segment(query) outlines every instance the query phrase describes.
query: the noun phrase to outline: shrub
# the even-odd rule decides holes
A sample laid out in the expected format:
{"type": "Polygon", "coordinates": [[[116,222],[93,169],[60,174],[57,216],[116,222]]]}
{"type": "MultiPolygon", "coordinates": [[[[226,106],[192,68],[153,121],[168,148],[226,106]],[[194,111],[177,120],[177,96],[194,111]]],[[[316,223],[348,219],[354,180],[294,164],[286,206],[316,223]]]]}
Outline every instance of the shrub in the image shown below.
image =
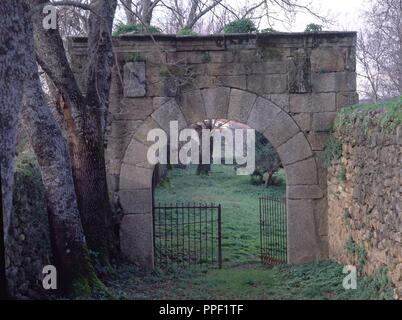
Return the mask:
{"type": "Polygon", "coordinates": [[[127,33],[143,34],[150,33],[154,34],[161,33],[161,31],[158,27],[152,26],[144,26],[141,24],[119,24],[113,34],[113,36],[120,36],[127,33]]]}
{"type": "Polygon", "coordinates": [[[322,158],[323,163],[325,167],[329,168],[331,165],[332,161],[341,159],[342,153],[342,144],[338,139],[333,136],[331,136],[324,149],[324,152],[322,158]]]}
{"type": "Polygon", "coordinates": [[[199,34],[195,32],[194,32],[191,28],[185,27],[181,29],[177,32],[177,35],[186,36],[194,36],[199,34]]]}
{"type": "Polygon", "coordinates": [[[311,23],[306,26],[305,32],[321,32],[323,29],[322,25],[311,23]]]}
{"type": "Polygon", "coordinates": [[[262,174],[258,172],[255,172],[254,174],[250,176],[250,180],[252,185],[260,186],[261,185],[264,183],[262,174]]]}
{"type": "Polygon", "coordinates": [[[269,33],[276,32],[278,31],[274,29],[269,27],[270,28],[266,28],[259,31],[261,33],[269,33]]]}
{"type": "Polygon", "coordinates": [[[250,33],[257,32],[258,30],[255,25],[253,21],[247,18],[243,19],[236,20],[228,24],[224,27],[224,33],[250,33]]]}

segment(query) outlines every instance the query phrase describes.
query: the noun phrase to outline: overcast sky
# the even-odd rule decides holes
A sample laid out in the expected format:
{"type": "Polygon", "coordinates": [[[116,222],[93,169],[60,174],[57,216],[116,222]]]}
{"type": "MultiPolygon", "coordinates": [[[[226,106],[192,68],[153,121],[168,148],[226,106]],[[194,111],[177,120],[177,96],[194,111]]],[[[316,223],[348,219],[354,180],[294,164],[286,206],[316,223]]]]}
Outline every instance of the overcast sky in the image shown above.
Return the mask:
{"type": "MultiPolygon", "coordinates": [[[[299,3],[311,3],[311,7],[313,11],[332,20],[335,23],[325,26],[325,30],[353,31],[357,31],[360,29],[362,21],[361,16],[362,10],[370,6],[371,0],[299,0],[299,3]]],[[[287,25],[282,25],[278,23],[274,25],[274,29],[279,31],[298,32],[304,31],[307,24],[312,23],[323,24],[310,14],[305,12],[297,14],[291,26],[287,25]]],[[[248,0],[228,0],[234,8],[248,0]]],[[[120,8],[117,14],[117,20],[124,20],[124,14],[122,9],[120,8]]],[[[154,18],[156,18],[161,14],[158,9],[154,13],[154,18]]],[[[262,22],[262,25],[258,26],[262,29],[267,27],[266,23],[262,22]]]]}
{"type": "MultiPolygon", "coordinates": [[[[325,28],[328,30],[355,31],[358,31],[361,26],[361,16],[362,10],[368,7],[371,1],[369,0],[311,0],[312,7],[321,15],[327,16],[336,22],[334,25],[330,25],[325,28]]],[[[315,20],[315,18],[308,14],[304,13],[299,13],[289,31],[304,31],[306,25],[312,22],[320,22],[315,20]]],[[[279,26],[278,24],[277,29],[282,31],[286,31],[284,26],[279,26]]]]}

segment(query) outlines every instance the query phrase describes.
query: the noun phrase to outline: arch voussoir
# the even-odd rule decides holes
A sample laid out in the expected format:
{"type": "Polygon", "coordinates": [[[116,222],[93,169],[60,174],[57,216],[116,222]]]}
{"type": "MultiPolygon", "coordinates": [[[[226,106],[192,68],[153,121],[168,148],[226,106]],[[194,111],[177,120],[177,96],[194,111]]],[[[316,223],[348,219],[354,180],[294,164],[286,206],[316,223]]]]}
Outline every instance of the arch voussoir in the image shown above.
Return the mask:
{"type": "Polygon", "coordinates": [[[296,135],[301,132],[300,128],[297,125],[294,120],[290,117],[288,113],[281,111],[273,120],[269,122],[269,124],[263,133],[266,138],[270,141],[274,148],[278,148],[279,147],[288,141],[296,135]]]}
{"type": "Polygon", "coordinates": [[[200,121],[204,121],[207,117],[203,98],[200,90],[194,90],[192,91],[184,92],[180,94],[177,98],[180,108],[186,120],[187,124],[191,125],[196,123],[200,121]]]}
{"type": "Polygon", "coordinates": [[[254,106],[253,106],[248,119],[247,124],[248,125],[258,131],[263,133],[270,126],[274,126],[274,120],[281,111],[281,109],[274,104],[268,100],[261,97],[258,97],[255,102],[254,106]]]}
{"type": "Polygon", "coordinates": [[[141,167],[137,165],[132,165],[123,163],[121,169],[120,178],[120,182],[119,184],[120,190],[124,190],[141,189],[152,188],[152,181],[153,169],[149,168],[141,167]]]}
{"type": "Polygon", "coordinates": [[[294,136],[289,140],[283,144],[278,147],[277,150],[278,154],[281,159],[283,165],[286,166],[308,158],[313,156],[313,153],[307,139],[303,133],[300,132],[294,136]]]}
{"type": "Polygon", "coordinates": [[[229,106],[228,115],[228,120],[233,120],[242,123],[247,123],[250,113],[257,99],[257,95],[243,90],[231,89],[229,106]]]}
{"type": "Polygon", "coordinates": [[[159,107],[151,116],[159,125],[165,132],[169,133],[171,121],[178,121],[178,129],[180,130],[185,128],[189,125],[186,120],[182,112],[175,99],[172,98],[159,107]]]}
{"type": "Polygon", "coordinates": [[[218,87],[216,88],[205,89],[201,91],[206,111],[206,115],[207,119],[228,119],[228,113],[230,97],[230,88],[226,87],[218,87]]]}

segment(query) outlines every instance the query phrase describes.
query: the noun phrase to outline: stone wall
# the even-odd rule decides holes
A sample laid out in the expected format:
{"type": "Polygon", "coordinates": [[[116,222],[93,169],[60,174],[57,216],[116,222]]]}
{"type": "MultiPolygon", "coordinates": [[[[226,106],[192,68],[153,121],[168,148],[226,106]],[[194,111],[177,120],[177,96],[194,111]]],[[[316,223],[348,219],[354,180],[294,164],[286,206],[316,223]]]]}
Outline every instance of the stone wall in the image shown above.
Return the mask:
{"type": "Polygon", "coordinates": [[[13,205],[10,233],[6,243],[6,270],[8,281],[9,294],[13,297],[19,299],[31,298],[36,299],[42,299],[48,297],[48,293],[43,289],[42,284],[43,275],[42,272],[44,266],[51,264],[51,251],[49,233],[48,220],[45,197],[39,169],[36,164],[33,156],[21,155],[17,161],[17,169],[15,175],[15,181],[13,205]]]}
{"type": "MultiPolygon", "coordinates": [[[[287,183],[288,237],[288,258],[290,263],[300,263],[328,258],[327,204],[326,193],[326,170],[319,159],[338,109],[357,101],[356,86],[356,34],[345,32],[325,32],[321,33],[281,33],[192,36],[154,35],[152,39],[146,35],[125,35],[114,39],[115,65],[113,70],[110,100],[110,117],[106,155],[108,175],[108,183],[115,208],[122,212],[120,235],[121,250],[128,259],[147,268],[153,268],[152,187],[153,166],[148,163],[146,156],[148,147],[147,134],[151,129],[160,128],[168,132],[170,121],[178,121],[180,130],[206,119],[227,119],[242,123],[264,134],[277,151],[285,168],[287,183]]],[[[69,40],[73,69],[85,93],[84,73],[87,62],[87,40],[83,38],[74,38],[69,40]]]]}
{"type": "Polygon", "coordinates": [[[328,214],[330,258],[346,264],[356,265],[366,275],[375,276],[382,270],[386,270],[390,279],[396,288],[395,297],[402,298],[402,126],[387,129],[382,127],[381,120],[384,116],[384,110],[367,112],[359,112],[349,115],[347,122],[337,127],[335,135],[342,144],[342,155],[339,161],[334,161],[329,169],[328,178],[328,197],[329,207],[328,214]]]}

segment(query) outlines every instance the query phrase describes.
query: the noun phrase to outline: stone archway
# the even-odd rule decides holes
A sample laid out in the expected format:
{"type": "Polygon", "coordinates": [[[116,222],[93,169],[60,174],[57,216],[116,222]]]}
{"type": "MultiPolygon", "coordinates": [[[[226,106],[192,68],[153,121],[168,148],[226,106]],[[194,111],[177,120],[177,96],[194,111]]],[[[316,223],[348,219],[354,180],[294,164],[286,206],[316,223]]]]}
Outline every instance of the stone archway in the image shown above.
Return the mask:
{"type": "MultiPolygon", "coordinates": [[[[288,235],[288,259],[290,263],[299,263],[328,258],[328,243],[326,171],[319,158],[338,110],[357,101],[356,86],[356,33],[344,32],[285,33],[188,36],[164,35],[126,35],[113,39],[116,64],[112,76],[110,103],[111,122],[106,153],[109,187],[115,210],[123,215],[120,227],[121,248],[124,255],[132,261],[149,268],[153,268],[152,219],[152,167],[146,161],[148,131],[153,128],[168,129],[170,120],[178,120],[182,128],[205,118],[224,118],[244,123],[265,134],[276,149],[285,167],[287,179],[288,235]]],[[[78,79],[84,73],[87,56],[86,38],[72,38],[69,45],[73,69],[78,79]]],[[[86,86],[82,83],[83,92],[86,86]]]]}
{"type": "Polygon", "coordinates": [[[220,87],[211,89],[193,90],[182,94],[179,99],[171,98],[164,99],[156,109],[135,132],[123,159],[120,175],[119,190],[120,203],[125,214],[122,220],[120,237],[122,253],[129,259],[152,269],[153,261],[152,183],[153,166],[149,165],[146,158],[148,143],[146,135],[151,129],[160,128],[168,133],[170,121],[178,121],[181,130],[192,124],[210,118],[216,118],[232,120],[246,124],[252,128],[263,133],[276,149],[284,166],[287,180],[288,236],[288,263],[299,263],[316,260],[324,257],[325,239],[320,237],[319,217],[316,208],[324,197],[324,192],[318,184],[318,171],[314,153],[305,135],[296,122],[290,115],[270,100],[243,90],[220,87]]]}

